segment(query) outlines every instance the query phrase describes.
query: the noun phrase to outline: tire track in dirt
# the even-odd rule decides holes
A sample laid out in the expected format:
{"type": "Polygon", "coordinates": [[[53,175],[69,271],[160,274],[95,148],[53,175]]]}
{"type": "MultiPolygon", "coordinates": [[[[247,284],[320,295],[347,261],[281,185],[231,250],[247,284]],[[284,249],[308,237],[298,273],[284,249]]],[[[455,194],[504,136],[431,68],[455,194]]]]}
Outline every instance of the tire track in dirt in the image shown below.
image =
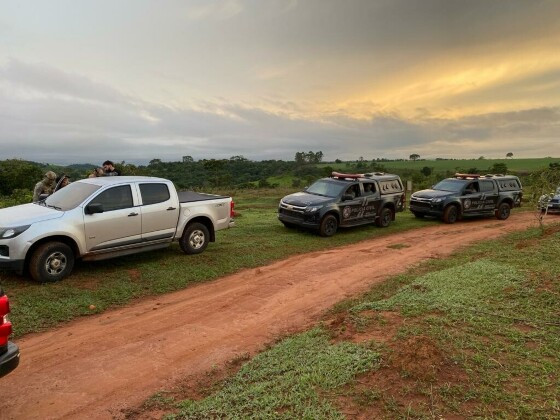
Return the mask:
{"type": "Polygon", "coordinates": [[[123,409],[136,406],[159,389],[170,388],[183,377],[200,375],[242,354],[254,354],[277,338],[307,328],[317,321],[325,311],[341,300],[361,293],[392,275],[400,273],[427,258],[443,258],[460,247],[534,225],[534,215],[529,212],[512,215],[506,222],[492,219],[462,221],[454,225],[441,224],[386,236],[335,249],[294,256],[267,266],[247,270],[170,294],[146,299],[129,306],[75,321],[47,332],[29,335],[18,341],[22,353],[20,367],[1,380],[0,418],[4,419],[95,418],[121,417],[123,409]],[[398,244],[407,244],[405,248],[387,248],[398,244]]]}

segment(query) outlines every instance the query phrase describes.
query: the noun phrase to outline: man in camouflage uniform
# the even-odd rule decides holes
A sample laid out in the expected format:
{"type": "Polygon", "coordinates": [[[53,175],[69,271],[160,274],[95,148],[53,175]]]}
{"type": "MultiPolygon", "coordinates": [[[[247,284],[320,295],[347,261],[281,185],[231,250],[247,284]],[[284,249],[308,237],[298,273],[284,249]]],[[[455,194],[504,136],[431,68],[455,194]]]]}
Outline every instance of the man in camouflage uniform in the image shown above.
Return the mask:
{"type": "Polygon", "coordinates": [[[49,195],[53,193],[56,186],[56,175],[53,171],[49,171],[45,173],[45,174],[43,179],[35,185],[33,193],[33,202],[39,201],[42,194],[46,194],[49,195]]]}

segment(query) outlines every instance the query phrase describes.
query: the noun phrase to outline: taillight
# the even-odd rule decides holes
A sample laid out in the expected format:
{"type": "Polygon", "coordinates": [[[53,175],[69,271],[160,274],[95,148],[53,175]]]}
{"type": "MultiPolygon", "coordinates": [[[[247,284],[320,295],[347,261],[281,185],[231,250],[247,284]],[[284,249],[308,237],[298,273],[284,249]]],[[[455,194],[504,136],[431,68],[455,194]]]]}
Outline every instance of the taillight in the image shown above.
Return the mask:
{"type": "Polygon", "coordinates": [[[11,335],[12,331],[12,324],[8,321],[6,316],[10,311],[9,302],[7,296],[3,295],[5,296],[0,297],[0,347],[7,345],[9,335],[11,335]]]}
{"type": "Polygon", "coordinates": [[[233,200],[230,203],[230,218],[234,218],[235,214],[234,208],[235,204],[233,200]]]}

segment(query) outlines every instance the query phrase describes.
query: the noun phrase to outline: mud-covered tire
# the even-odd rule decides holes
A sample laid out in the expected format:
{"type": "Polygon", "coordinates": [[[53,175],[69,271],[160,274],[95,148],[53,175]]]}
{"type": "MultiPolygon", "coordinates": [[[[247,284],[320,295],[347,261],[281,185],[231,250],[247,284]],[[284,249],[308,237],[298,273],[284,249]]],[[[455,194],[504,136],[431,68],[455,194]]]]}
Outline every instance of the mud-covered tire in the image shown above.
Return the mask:
{"type": "Polygon", "coordinates": [[[415,218],[422,219],[425,217],[425,214],[416,212],[412,212],[415,218]]]}
{"type": "Polygon", "coordinates": [[[65,243],[53,241],[44,243],[38,246],[33,252],[29,261],[28,269],[31,276],[35,281],[43,283],[59,281],[70,274],[73,269],[75,258],[74,254],[70,246],[66,245],[65,243]]]}
{"type": "Polygon", "coordinates": [[[376,219],[375,224],[379,227],[384,227],[382,228],[388,227],[393,219],[393,210],[388,207],[384,207],[381,211],[381,212],[378,218],[376,219]]]}
{"type": "Polygon", "coordinates": [[[456,222],[459,218],[459,211],[458,207],[454,205],[449,205],[451,206],[446,207],[443,214],[443,221],[448,224],[452,224],[456,222]]]}
{"type": "Polygon", "coordinates": [[[319,229],[319,235],[325,237],[329,237],[333,236],[336,232],[338,228],[338,221],[335,216],[331,214],[326,214],[321,221],[319,229]]]}
{"type": "Polygon", "coordinates": [[[208,228],[204,224],[195,222],[187,226],[179,242],[181,248],[183,252],[190,255],[202,253],[206,248],[210,240],[210,234],[208,228]]]}
{"type": "Polygon", "coordinates": [[[503,202],[505,203],[501,203],[496,211],[496,218],[499,220],[505,220],[510,217],[511,210],[511,206],[507,203],[503,202]]]}

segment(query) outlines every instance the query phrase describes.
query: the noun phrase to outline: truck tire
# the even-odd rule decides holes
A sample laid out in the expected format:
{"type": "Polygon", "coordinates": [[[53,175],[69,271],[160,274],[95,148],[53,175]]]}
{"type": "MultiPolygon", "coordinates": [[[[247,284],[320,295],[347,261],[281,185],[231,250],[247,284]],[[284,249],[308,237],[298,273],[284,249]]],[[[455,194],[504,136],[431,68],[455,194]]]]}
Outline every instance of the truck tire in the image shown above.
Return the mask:
{"type": "Polygon", "coordinates": [[[64,243],[52,241],[41,244],[33,253],[29,261],[29,273],[34,280],[42,283],[59,281],[71,273],[74,265],[75,258],[72,249],[64,243]]]}
{"type": "Polygon", "coordinates": [[[511,210],[511,206],[506,202],[502,202],[499,206],[496,212],[496,218],[500,220],[506,220],[510,215],[511,210]]]}
{"type": "Polygon", "coordinates": [[[335,216],[331,214],[326,214],[321,221],[319,231],[320,236],[327,237],[333,236],[336,232],[338,227],[338,222],[335,216]]]}
{"type": "Polygon", "coordinates": [[[393,218],[393,211],[388,207],[384,207],[375,222],[378,227],[382,227],[384,228],[389,226],[393,218]]]}
{"type": "Polygon", "coordinates": [[[187,226],[179,242],[181,248],[184,253],[189,254],[197,254],[201,253],[205,250],[208,245],[210,239],[210,235],[208,229],[205,225],[201,223],[196,222],[187,226]]]}
{"type": "Polygon", "coordinates": [[[443,215],[443,221],[446,223],[451,224],[455,223],[458,219],[459,215],[459,211],[457,206],[455,205],[449,205],[449,206],[445,208],[443,215]]]}

